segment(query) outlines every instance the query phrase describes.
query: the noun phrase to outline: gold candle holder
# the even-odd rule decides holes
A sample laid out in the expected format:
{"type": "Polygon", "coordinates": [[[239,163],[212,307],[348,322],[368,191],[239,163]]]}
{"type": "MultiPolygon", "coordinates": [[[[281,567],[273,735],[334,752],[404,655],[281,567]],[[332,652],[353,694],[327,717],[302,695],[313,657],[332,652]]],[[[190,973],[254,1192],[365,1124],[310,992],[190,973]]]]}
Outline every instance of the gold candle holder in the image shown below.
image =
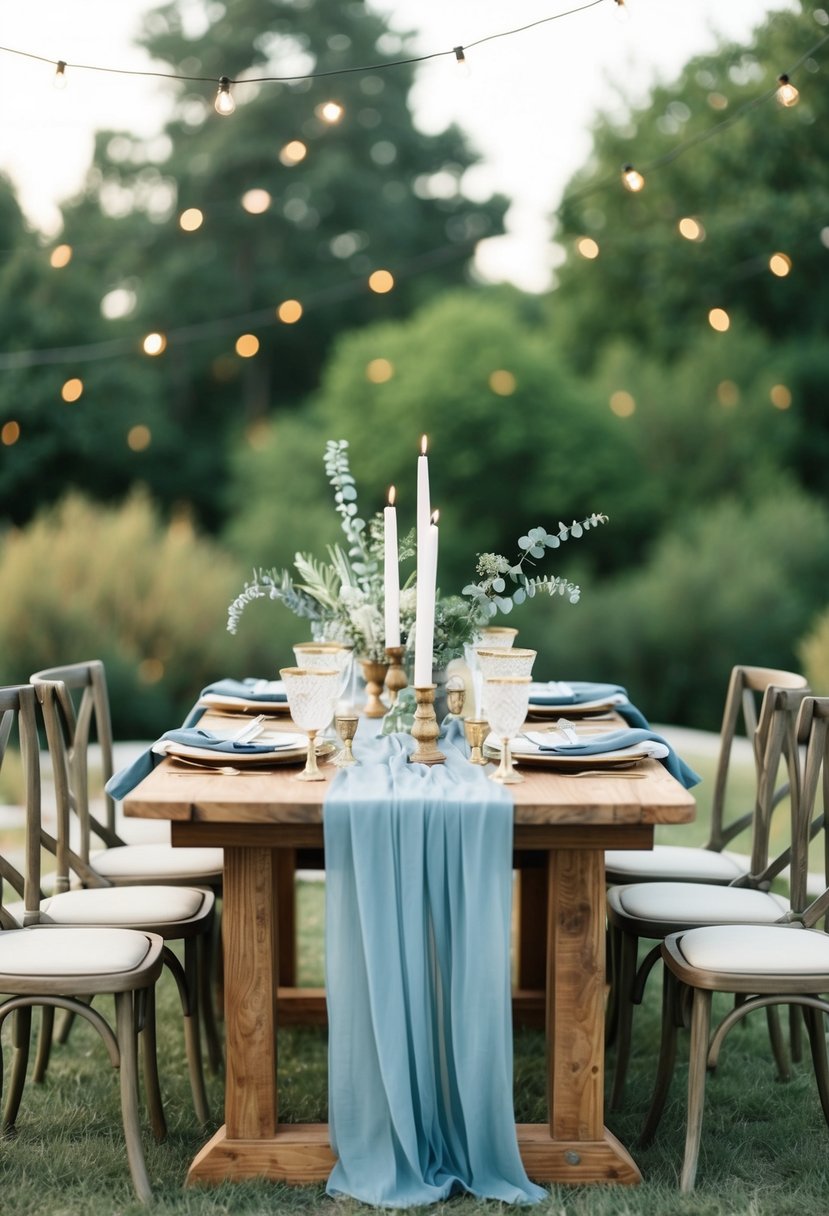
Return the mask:
{"type": "Polygon", "coordinates": [[[360,659],[361,666],[366,683],[367,702],[362,712],[367,718],[379,718],[386,715],[388,708],[380,698],[388,668],[388,664],[367,659],[360,659]]]}
{"type": "Polygon", "coordinates": [[[469,760],[474,765],[485,765],[489,762],[484,756],[482,750],[483,743],[489,732],[489,725],[486,720],[469,718],[464,721],[464,732],[471,749],[469,760]]]}
{"type": "Polygon", "coordinates": [[[388,691],[390,705],[394,706],[400,691],[408,686],[408,681],[402,661],[405,649],[402,645],[394,647],[386,647],[385,652],[389,659],[389,665],[385,680],[385,687],[388,691]]]}
{"type": "Polygon", "coordinates": [[[416,709],[411,733],[417,744],[414,752],[409,755],[408,760],[414,763],[437,764],[445,762],[446,757],[436,746],[436,741],[439,736],[439,728],[434,707],[436,685],[432,684],[422,687],[415,687],[416,709]]]}
{"type": "Polygon", "coordinates": [[[353,754],[352,743],[357,731],[359,719],[356,715],[349,715],[343,714],[335,716],[334,722],[335,728],[343,743],[343,748],[333,758],[331,762],[335,767],[346,767],[356,765],[360,763],[353,754]]]}

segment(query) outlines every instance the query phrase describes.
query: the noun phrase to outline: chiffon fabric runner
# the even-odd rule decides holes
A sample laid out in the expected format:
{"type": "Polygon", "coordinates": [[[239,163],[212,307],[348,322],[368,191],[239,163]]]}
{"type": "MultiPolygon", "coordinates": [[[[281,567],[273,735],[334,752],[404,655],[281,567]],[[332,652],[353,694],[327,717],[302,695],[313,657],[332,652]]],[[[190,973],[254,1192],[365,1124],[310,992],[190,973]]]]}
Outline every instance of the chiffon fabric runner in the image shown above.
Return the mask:
{"type": "Polygon", "coordinates": [[[509,966],[513,808],[509,794],[467,761],[461,728],[453,722],[439,745],[448,758],[443,766],[406,763],[414,741],[406,734],[355,742],[360,765],[338,773],[323,806],[326,865],[326,965],[329,1023],[329,1122],[332,1145],[339,1158],[329,1178],[327,1191],[386,1208],[431,1203],[458,1191],[511,1203],[534,1203],[548,1195],[527,1179],[517,1146],[513,1109],[512,1034],[509,966]]]}

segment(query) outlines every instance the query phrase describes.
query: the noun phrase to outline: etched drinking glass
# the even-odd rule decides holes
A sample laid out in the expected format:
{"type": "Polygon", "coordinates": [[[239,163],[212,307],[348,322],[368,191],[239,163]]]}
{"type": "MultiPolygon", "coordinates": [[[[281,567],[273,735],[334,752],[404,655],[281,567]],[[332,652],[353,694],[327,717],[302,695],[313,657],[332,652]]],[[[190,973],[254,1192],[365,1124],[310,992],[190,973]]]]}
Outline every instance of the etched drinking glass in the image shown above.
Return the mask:
{"type": "Polygon", "coordinates": [[[332,719],[341,681],[341,672],[333,668],[316,670],[299,667],[288,667],[280,670],[280,675],[284,683],[292,719],[297,726],[308,734],[308,749],[305,769],[296,775],[296,779],[308,781],[325,780],[317,765],[316,750],[316,736],[332,719]]]}
{"type": "MultiPolygon", "coordinates": [[[[293,647],[297,666],[312,670],[333,668],[341,673],[341,679],[337,694],[335,708],[345,712],[346,707],[343,701],[350,682],[354,660],[352,647],[346,643],[334,642],[309,642],[296,644],[293,647]]],[[[327,734],[332,722],[328,722],[325,729],[327,734]]],[[[333,738],[335,732],[330,732],[333,738]]]]}
{"type": "MultiPolygon", "coordinates": [[[[519,676],[530,676],[537,651],[530,649],[511,647],[484,648],[480,647],[477,651],[477,660],[484,687],[487,680],[496,677],[519,676]]],[[[487,718],[486,697],[482,694],[480,710],[480,717],[487,718]]]]}
{"type": "Polygon", "coordinates": [[[499,767],[490,777],[494,780],[507,785],[525,780],[513,767],[510,745],[512,739],[519,733],[527,715],[531,679],[529,675],[521,676],[496,676],[484,682],[488,718],[491,730],[501,741],[501,758],[499,767]]]}

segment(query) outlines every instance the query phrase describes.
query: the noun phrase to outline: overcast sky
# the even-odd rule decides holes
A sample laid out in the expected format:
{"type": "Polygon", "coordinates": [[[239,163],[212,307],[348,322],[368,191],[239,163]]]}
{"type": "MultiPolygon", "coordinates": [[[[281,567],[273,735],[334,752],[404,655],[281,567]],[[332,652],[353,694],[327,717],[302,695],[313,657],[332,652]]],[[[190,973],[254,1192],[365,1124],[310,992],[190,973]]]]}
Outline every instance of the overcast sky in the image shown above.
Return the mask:
{"type": "MultiPolygon", "coordinates": [[[[464,185],[483,195],[497,189],[515,200],[508,217],[509,236],[484,244],[478,265],[487,278],[511,280],[532,291],[548,286],[553,257],[546,218],[559,202],[564,185],[590,152],[589,125],[597,110],[621,106],[620,94],[641,98],[655,79],[670,80],[688,59],[726,39],[745,43],[769,11],[799,6],[792,0],[627,0],[630,19],[617,21],[615,0],[605,0],[591,8],[507,37],[494,39],[467,52],[468,75],[461,73],[451,55],[422,67],[412,96],[417,124],[432,132],[455,120],[465,129],[485,160],[464,185]]],[[[167,92],[157,80],[78,71],[71,74],[65,91],[52,89],[53,65],[0,52],[5,102],[0,134],[0,167],[14,179],[24,211],[35,226],[53,234],[59,226],[57,204],[80,186],[92,156],[92,132],[103,126],[149,135],[163,122],[167,92]]],[[[149,68],[150,60],[130,42],[142,12],[157,6],[144,0],[27,0],[26,4],[4,5],[0,43],[5,47],[56,60],[121,68],[149,68]]],[[[417,31],[420,52],[443,51],[560,13],[586,0],[404,0],[371,2],[398,28],[417,31]]]]}

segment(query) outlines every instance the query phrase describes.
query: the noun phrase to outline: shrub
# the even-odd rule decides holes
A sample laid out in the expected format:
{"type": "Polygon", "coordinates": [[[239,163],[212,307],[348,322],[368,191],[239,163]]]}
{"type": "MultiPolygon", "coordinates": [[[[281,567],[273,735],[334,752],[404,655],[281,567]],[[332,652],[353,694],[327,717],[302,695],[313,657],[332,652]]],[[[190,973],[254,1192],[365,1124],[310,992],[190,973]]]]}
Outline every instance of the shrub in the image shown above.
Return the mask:
{"type": "Polygon", "coordinates": [[[120,507],[99,507],[74,494],[39,515],[27,528],[8,532],[0,563],[0,651],[4,657],[3,682],[24,682],[35,669],[100,657],[106,664],[116,734],[149,737],[179,722],[203,684],[224,675],[270,674],[279,656],[271,655],[268,667],[263,631],[248,630],[245,639],[231,639],[226,631],[226,609],[243,579],[244,570],[214,542],[196,535],[187,517],[163,523],[146,494],[137,491],[120,507]]]}

